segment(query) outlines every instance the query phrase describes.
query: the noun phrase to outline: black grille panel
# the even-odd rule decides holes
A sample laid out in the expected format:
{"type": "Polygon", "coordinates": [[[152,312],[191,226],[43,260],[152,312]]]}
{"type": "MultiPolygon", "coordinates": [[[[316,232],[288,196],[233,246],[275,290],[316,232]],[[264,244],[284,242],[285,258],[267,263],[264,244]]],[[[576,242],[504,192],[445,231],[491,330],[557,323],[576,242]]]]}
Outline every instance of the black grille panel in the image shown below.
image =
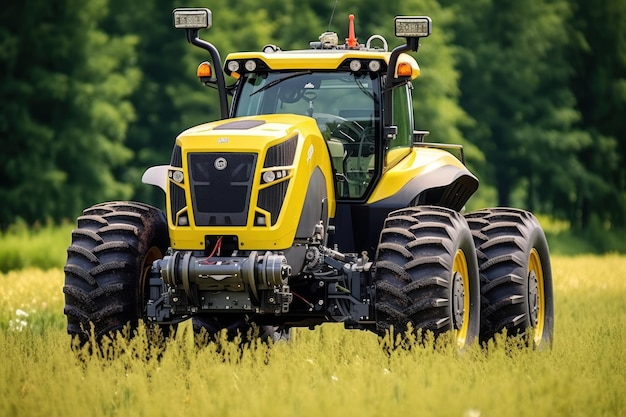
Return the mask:
{"type": "Polygon", "coordinates": [[[271,225],[275,225],[281,210],[289,184],[289,180],[286,180],[264,189],[259,192],[258,206],[263,209],[271,213],[271,225]]]}
{"type": "Polygon", "coordinates": [[[174,167],[182,168],[182,158],[181,147],[175,144],[172,154],[170,165],[174,167]]]}
{"type": "Polygon", "coordinates": [[[256,154],[246,153],[193,153],[188,156],[192,198],[195,222],[199,226],[221,226],[225,225],[242,226],[246,224],[252,184],[256,162],[256,154]]]}
{"type": "Polygon", "coordinates": [[[170,183],[170,202],[171,214],[172,218],[171,220],[173,224],[176,224],[176,214],[186,206],[185,195],[185,191],[180,187],[174,184],[175,183],[170,183]]]}
{"type": "Polygon", "coordinates": [[[297,136],[295,136],[279,144],[268,149],[264,164],[264,168],[276,166],[283,166],[290,165],[293,163],[297,146],[297,136]]]}

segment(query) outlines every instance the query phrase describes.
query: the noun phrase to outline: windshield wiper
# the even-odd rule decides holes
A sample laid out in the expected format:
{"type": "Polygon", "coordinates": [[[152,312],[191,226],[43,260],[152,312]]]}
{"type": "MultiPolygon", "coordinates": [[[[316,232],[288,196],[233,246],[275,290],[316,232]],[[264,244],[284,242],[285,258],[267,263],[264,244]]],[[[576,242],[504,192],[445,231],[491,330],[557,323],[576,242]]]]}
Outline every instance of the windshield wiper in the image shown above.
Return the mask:
{"type": "Polygon", "coordinates": [[[304,75],[311,74],[312,74],[312,71],[303,71],[305,72],[300,72],[291,74],[281,78],[276,79],[265,85],[256,90],[249,95],[252,96],[258,93],[268,89],[286,80],[304,75]]]}

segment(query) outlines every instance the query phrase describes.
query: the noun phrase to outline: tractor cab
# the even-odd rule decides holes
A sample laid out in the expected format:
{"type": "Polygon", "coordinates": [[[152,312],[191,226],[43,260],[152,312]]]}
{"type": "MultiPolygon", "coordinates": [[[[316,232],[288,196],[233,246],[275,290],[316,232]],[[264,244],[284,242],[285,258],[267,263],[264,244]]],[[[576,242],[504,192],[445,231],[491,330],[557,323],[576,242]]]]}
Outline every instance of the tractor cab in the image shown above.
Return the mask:
{"type": "MultiPolygon", "coordinates": [[[[390,150],[410,147],[413,141],[413,128],[410,82],[419,75],[419,66],[410,55],[389,52],[387,42],[381,35],[373,35],[363,44],[358,43],[354,28],[354,15],[349,15],[349,35],[344,44],[339,43],[337,33],[325,32],[305,50],[285,51],[274,45],[266,45],[261,52],[231,53],[224,62],[224,73],[237,81],[226,90],[234,96],[227,115],[231,118],[273,114],[294,114],[312,117],[316,122],[328,148],[334,172],[335,196],[338,200],[365,201],[372,191],[385,168],[396,162],[409,152],[392,152],[391,158],[386,156],[390,150]],[[387,102],[390,109],[388,120],[384,120],[382,111],[386,95],[390,97],[387,102]],[[389,71],[392,54],[396,67],[389,71]]],[[[430,32],[430,19],[426,17],[396,18],[396,29],[413,31],[415,36],[427,36],[430,32]]],[[[212,73],[208,61],[198,67],[198,76],[205,84],[218,83],[218,79],[206,75],[212,73]]],[[[409,33],[398,33],[402,36],[409,33]]]]}
{"type": "Polygon", "coordinates": [[[349,72],[298,71],[300,72],[283,72],[247,73],[243,76],[232,111],[234,117],[249,116],[263,114],[297,114],[314,118],[327,145],[334,171],[337,198],[358,199],[364,196],[375,176],[377,161],[375,157],[377,149],[381,143],[377,138],[381,133],[380,112],[380,79],[377,75],[361,74],[349,72]]]}

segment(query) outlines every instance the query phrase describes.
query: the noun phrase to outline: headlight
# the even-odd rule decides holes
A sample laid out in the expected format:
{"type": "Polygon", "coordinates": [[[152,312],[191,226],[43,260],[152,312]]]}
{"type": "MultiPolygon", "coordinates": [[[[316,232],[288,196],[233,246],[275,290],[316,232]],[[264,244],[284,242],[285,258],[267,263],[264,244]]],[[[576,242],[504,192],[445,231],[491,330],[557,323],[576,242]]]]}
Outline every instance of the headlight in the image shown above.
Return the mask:
{"type": "Polygon", "coordinates": [[[274,181],[276,178],[276,176],[274,172],[272,171],[267,171],[262,174],[262,178],[265,183],[269,183],[274,181]]]}
{"type": "Polygon", "coordinates": [[[239,70],[239,63],[236,61],[229,61],[227,65],[228,70],[231,72],[238,72],[239,70]]]}
{"type": "Polygon", "coordinates": [[[349,65],[351,71],[356,72],[357,72],[361,69],[362,65],[360,61],[358,60],[352,60],[349,65]]]}
{"type": "Polygon", "coordinates": [[[182,183],[184,178],[184,175],[182,171],[175,170],[172,174],[172,178],[175,182],[180,183],[182,183]]]}
{"type": "Polygon", "coordinates": [[[252,72],[256,70],[257,65],[255,61],[253,60],[247,60],[244,65],[246,70],[250,72],[252,72]]]}
{"type": "Polygon", "coordinates": [[[379,61],[375,60],[373,60],[369,62],[368,67],[371,72],[377,72],[381,69],[381,65],[379,61]]]}

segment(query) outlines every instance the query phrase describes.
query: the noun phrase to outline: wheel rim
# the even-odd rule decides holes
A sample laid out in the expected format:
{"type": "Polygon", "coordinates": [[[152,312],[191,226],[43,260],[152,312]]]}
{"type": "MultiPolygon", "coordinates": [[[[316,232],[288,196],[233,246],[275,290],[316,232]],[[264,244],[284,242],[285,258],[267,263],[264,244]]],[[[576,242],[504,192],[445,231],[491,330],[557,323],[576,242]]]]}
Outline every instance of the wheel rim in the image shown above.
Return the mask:
{"type": "Polygon", "coordinates": [[[545,301],[544,278],[541,260],[537,250],[533,248],[530,253],[528,274],[528,303],[530,323],[534,330],[534,340],[536,346],[542,342],[545,322],[545,301]]]}
{"type": "Polygon", "coordinates": [[[452,277],[452,317],[456,340],[458,347],[464,347],[467,338],[469,326],[470,302],[470,296],[469,273],[466,257],[462,250],[458,250],[455,255],[454,262],[454,267],[452,277]]]}

